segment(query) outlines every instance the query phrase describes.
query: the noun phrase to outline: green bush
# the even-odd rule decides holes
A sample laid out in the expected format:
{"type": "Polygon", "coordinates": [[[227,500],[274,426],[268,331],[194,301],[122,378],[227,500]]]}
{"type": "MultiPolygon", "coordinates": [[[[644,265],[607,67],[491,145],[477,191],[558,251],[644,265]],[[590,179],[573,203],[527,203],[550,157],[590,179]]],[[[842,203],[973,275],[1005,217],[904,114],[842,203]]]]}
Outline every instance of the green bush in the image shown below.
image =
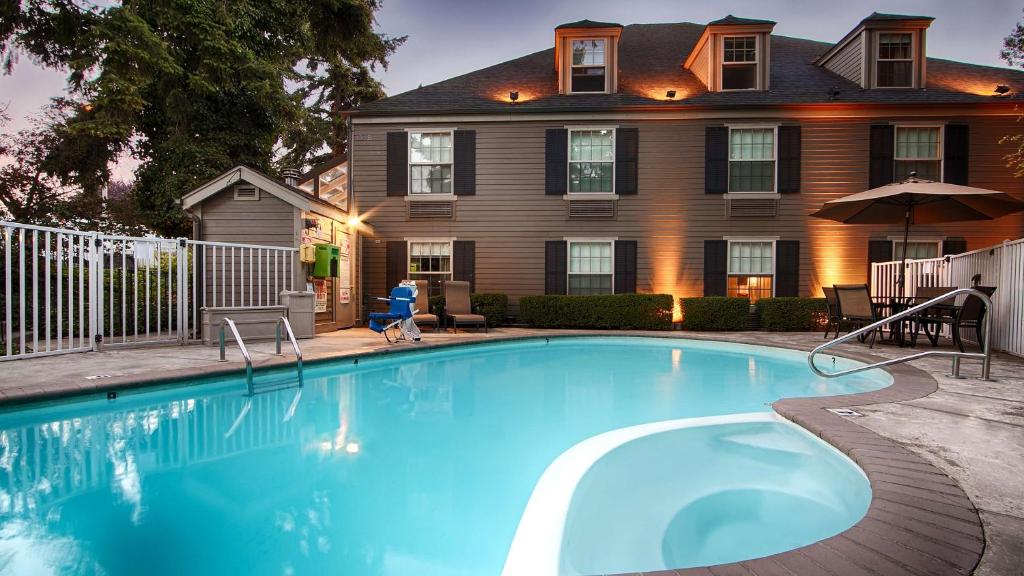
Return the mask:
{"type": "Polygon", "coordinates": [[[681,299],[681,306],[683,317],[683,329],[699,331],[731,331],[746,330],[750,328],[750,303],[747,298],[731,297],[719,297],[690,297],[681,299]]]}
{"type": "MultiPolygon", "coordinates": [[[[508,311],[508,296],[503,293],[474,293],[470,295],[471,308],[474,313],[485,316],[489,327],[500,326],[506,324],[508,311]]],[[[445,308],[444,296],[434,296],[429,299],[429,305],[431,313],[435,314],[443,323],[445,308]]]]}
{"type": "Polygon", "coordinates": [[[672,326],[673,296],[666,294],[620,294],[616,295],[570,296],[557,295],[527,296],[520,299],[520,320],[531,327],[548,328],[640,329],[659,330],[670,330],[672,326]]]}
{"type": "Polygon", "coordinates": [[[774,298],[762,298],[756,302],[762,328],[769,331],[809,331],[817,329],[824,325],[827,313],[826,299],[820,298],[792,297],[778,297],[774,298]]]}

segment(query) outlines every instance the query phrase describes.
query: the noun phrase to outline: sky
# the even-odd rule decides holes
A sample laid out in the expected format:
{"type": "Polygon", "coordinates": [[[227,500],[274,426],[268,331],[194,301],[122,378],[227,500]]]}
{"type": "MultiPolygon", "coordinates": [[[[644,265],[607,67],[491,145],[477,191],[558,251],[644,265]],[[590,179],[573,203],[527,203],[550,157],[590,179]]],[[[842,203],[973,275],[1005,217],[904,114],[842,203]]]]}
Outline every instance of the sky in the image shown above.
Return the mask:
{"type": "MultiPolygon", "coordinates": [[[[555,25],[583,19],[624,23],[688,22],[703,23],[728,15],[776,20],[775,34],[835,42],[873,11],[934,16],[935,20],[928,33],[928,56],[996,66],[1005,66],[998,56],[1004,38],[1023,15],[1024,2],[1017,0],[874,0],[849,2],[790,0],[741,0],[719,1],[679,0],[384,0],[378,15],[378,30],[393,36],[408,35],[408,40],[392,58],[388,69],[376,72],[388,94],[396,94],[553,46],[555,25]]],[[[22,129],[50,98],[62,94],[65,85],[63,73],[39,68],[23,56],[11,76],[0,76],[0,108],[6,106],[13,122],[6,129],[22,129]]],[[[121,177],[131,172],[130,163],[119,167],[121,177]]]]}

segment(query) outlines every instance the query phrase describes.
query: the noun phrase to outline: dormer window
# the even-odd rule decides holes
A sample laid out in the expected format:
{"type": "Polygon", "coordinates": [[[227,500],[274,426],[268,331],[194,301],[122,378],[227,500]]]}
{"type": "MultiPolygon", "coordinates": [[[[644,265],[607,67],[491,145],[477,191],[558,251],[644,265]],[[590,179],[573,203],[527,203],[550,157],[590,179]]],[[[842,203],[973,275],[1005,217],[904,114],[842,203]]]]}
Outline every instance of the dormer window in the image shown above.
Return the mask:
{"type": "Polygon", "coordinates": [[[574,39],[572,42],[571,93],[602,93],[607,91],[606,78],[606,39],[574,39]]]}
{"type": "Polygon", "coordinates": [[[912,46],[913,34],[909,33],[878,33],[876,84],[878,88],[908,88],[913,87],[913,51],[912,46]]]}
{"type": "Polygon", "coordinates": [[[757,89],[758,52],[757,47],[757,36],[752,35],[748,36],[727,36],[723,38],[722,79],[722,90],[746,90],[757,89]]]}

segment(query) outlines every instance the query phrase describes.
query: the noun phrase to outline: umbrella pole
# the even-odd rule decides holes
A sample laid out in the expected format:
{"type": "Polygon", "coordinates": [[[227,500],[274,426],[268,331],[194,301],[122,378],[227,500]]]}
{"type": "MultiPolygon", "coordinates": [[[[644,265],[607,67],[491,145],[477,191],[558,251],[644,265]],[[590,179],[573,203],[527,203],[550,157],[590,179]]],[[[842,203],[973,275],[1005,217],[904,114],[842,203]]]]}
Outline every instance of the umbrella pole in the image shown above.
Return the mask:
{"type": "Polygon", "coordinates": [[[913,205],[908,204],[906,209],[905,218],[905,223],[902,248],[899,283],[900,291],[900,296],[906,297],[906,264],[908,247],[909,231],[912,218],[913,205]]]}

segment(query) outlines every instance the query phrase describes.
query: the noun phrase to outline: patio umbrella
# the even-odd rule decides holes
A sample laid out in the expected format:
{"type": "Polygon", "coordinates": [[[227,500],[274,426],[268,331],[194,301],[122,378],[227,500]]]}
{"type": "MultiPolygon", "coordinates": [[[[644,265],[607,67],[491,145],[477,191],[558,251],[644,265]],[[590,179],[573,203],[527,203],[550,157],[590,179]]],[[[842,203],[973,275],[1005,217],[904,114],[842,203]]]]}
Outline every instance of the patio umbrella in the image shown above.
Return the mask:
{"type": "Polygon", "coordinates": [[[903,248],[899,284],[902,289],[905,279],[906,248],[911,224],[931,224],[994,219],[1024,210],[1024,203],[1005,193],[979,188],[918,179],[912,172],[911,177],[903,182],[889,184],[827,202],[811,216],[847,223],[862,224],[904,224],[903,248]]]}

